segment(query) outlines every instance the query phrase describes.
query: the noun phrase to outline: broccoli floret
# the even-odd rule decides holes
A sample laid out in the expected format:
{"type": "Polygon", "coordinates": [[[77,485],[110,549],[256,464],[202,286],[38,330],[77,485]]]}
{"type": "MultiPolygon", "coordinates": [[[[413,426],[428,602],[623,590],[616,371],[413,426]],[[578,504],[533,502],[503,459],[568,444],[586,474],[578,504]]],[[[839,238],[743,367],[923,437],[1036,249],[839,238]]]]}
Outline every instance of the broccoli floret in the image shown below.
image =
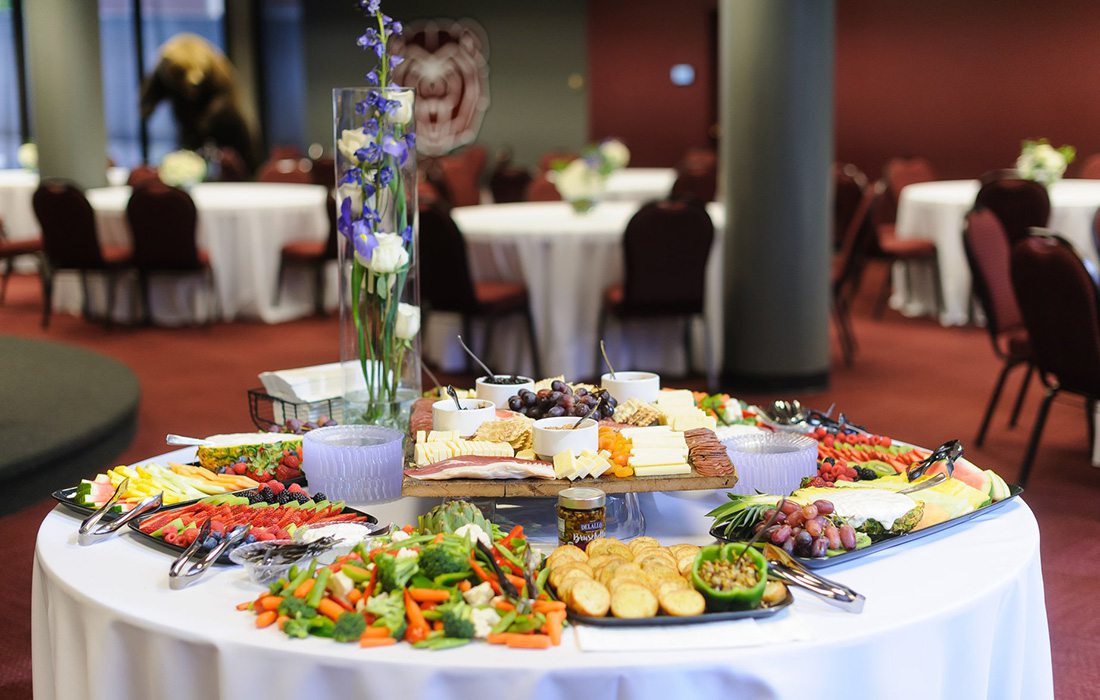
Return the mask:
{"type": "Polygon", "coordinates": [[[293,619],[307,619],[315,617],[317,613],[315,609],[305,604],[303,600],[298,598],[287,596],[280,604],[278,610],[278,614],[287,616],[293,619]]]}
{"type": "Polygon", "coordinates": [[[309,619],[301,618],[291,618],[284,623],[283,630],[284,633],[293,638],[305,638],[309,636],[310,630],[310,623],[309,619]]]}
{"type": "Polygon", "coordinates": [[[348,642],[358,640],[362,634],[366,627],[366,621],[362,615],[351,612],[343,612],[336,621],[332,636],[335,641],[340,642],[348,642]]]}
{"type": "Polygon", "coordinates": [[[378,584],[386,591],[402,590],[408,581],[420,570],[416,558],[408,557],[399,558],[392,554],[386,553],[378,553],[373,560],[378,573],[378,584]]]}
{"type": "Polygon", "coordinates": [[[451,638],[472,639],[476,633],[472,616],[472,607],[465,602],[459,601],[441,607],[443,608],[442,616],[444,636],[451,638]]]}
{"type": "Polygon", "coordinates": [[[394,591],[389,593],[380,593],[370,598],[365,605],[365,610],[376,617],[375,626],[384,626],[389,629],[392,637],[399,639],[403,637],[406,626],[406,611],[403,591],[394,591]]]}
{"type": "Polygon", "coordinates": [[[422,573],[429,579],[433,579],[441,575],[460,572],[469,570],[468,558],[470,553],[467,544],[455,539],[426,545],[420,553],[419,566],[422,573]]]}

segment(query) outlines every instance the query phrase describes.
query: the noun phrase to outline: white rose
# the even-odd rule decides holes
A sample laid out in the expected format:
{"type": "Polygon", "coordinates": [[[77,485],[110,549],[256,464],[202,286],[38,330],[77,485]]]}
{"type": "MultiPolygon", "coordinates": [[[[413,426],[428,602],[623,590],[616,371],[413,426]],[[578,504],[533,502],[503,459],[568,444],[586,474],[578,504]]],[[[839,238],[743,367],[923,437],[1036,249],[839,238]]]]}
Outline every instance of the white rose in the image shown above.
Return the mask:
{"type": "Polygon", "coordinates": [[[610,139],[600,144],[599,149],[601,154],[613,170],[623,168],[629,163],[630,157],[630,151],[622,142],[616,139],[610,139]]]}
{"type": "Polygon", "coordinates": [[[400,125],[408,124],[413,119],[413,92],[410,90],[401,90],[395,94],[393,93],[386,95],[387,99],[391,97],[400,103],[399,107],[387,114],[387,119],[390,123],[400,125]]]}
{"type": "Polygon", "coordinates": [[[17,155],[17,159],[20,166],[28,170],[33,170],[37,169],[38,163],[38,154],[36,144],[27,142],[23,144],[18,148],[17,155]]]}
{"type": "Polygon", "coordinates": [[[563,170],[550,173],[550,178],[563,198],[568,201],[574,201],[594,198],[602,191],[604,182],[603,177],[586,163],[584,159],[579,158],[569,163],[563,170]]]}
{"type": "Polygon", "coordinates": [[[419,307],[405,303],[400,303],[397,310],[395,333],[399,339],[410,340],[415,337],[419,330],[420,326],[420,311],[419,307]]]}
{"type": "Polygon", "coordinates": [[[352,183],[343,183],[337,189],[337,201],[338,199],[337,211],[338,215],[342,211],[343,201],[350,198],[351,202],[351,217],[355,219],[361,216],[363,204],[363,190],[358,184],[352,183]]]}
{"type": "Polygon", "coordinates": [[[202,180],[206,173],[206,161],[195,152],[186,150],[179,150],[166,154],[162,160],[158,170],[158,175],[163,182],[171,186],[184,186],[194,184],[202,180]]]}
{"type": "Polygon", "coordinates": [[[337,147],[340,153],[348,160],[355,164],[360,162],[355,153],[359,150],[365,148],[374,141],[363,129],[353,130],[346,129],[341,131],[341,135],[337,142],[337,147]]]}
{"type": "Polygon", "coordinates": [[[397,234],[380,233],[375,235],[379,243],[371,255],[370,270],[378,274],[388,274],[393,273],[408,263],[409,255],[404,246],[404,242],[401,236],[397,234]]]}

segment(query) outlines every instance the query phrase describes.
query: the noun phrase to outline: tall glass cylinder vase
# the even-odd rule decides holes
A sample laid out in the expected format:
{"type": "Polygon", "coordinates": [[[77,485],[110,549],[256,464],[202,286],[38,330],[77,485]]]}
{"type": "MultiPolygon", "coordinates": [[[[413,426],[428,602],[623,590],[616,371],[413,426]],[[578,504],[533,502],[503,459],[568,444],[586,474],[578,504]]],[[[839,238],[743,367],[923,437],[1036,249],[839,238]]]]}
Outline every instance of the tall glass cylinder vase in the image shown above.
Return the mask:
{"type": "Polygon", "coordinates": [[[418,269],[417,173],[413,110],[415,93],[411,88],[340,88],[333,91],[337,221],[340,234],[340,356],[345,368],[344,422],[371,424],[406,430],[412,403],[419,395],[421,350],[418,269]]]}

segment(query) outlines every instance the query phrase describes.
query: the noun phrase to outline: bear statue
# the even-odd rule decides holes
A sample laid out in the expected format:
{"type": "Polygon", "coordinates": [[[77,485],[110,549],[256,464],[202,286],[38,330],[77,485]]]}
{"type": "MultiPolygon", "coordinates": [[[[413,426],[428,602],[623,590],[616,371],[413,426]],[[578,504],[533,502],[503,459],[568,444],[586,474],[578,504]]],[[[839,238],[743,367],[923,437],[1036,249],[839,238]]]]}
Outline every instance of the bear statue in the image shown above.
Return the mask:
{"type": "Polygon", "coordinates": [[[143,84],[140,101],[142,118],[148,118],[163,99],[170,101],[179,132],[179,146],[185,149],[198,150],[212,143],[221,149],[236,151],[251,173],[257,167],[257,149],[253,133],[243,112],[236,85],[236,77],[232,65],[224,54],[203,38],[195,34],[183,33],[171,38],[161,47],[157,64],[143,84]]]}

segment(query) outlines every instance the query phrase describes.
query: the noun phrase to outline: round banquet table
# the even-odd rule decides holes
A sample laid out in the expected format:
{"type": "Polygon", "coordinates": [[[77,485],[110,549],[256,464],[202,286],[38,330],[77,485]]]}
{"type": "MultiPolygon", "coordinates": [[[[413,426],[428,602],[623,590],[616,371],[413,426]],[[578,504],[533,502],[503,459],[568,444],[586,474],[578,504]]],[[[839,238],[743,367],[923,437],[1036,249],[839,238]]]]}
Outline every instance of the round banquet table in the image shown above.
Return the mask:
{"type": "MultiPolygon", "coordinates": [[[[274,299],[282,245],[292,240],[305,239],[322,240],[328,235],[327,196],[324,186],[276,183],[203,183],[190,189],[198,214],[197,243],[209,253],[217,292],[217,304],[223,319],[250,318],[273,324],[313,313],[311,276],[303,271],[291,270],[287,273],[278,306],[274,299]]],[[[201,276],[152,278],[151,303],[154,318],[161,324],[187,323],[206,318],[211,308],[201,276]]],[[[124,212],[131,192],[129,186],[88,189],[87,196],[96,214],[98,235],[103,245],[129,247],[133,242],[124,212]]],[[[84,297],[76,274],[58,275],[54,295],[54,309],[79,314],[84,297]]],[[[119,321],[131,319],[136,282],[121,285],[114,313],[119,321]]],[[[102,309],[105,304],[105,287],[102,280],[89,276],[92,307],[102,309]]],[[[335,299],[335,286],[328,284],[330,295],[335,299]]]]}
{"type": "Polygon", "coordinates": [[[676,178],[676,171],[672,168],[625,168],[613,172],[609,175],[605,184],[605,189],[601,197],[605,201],[631,201],[639,203],[654,199],[662,199],[668,197],[676,178]]]}
{"type": "MultiPolygon", "coordinates": [[[[736,648],[696,648],[701,634],[711,641],[728,622],[692,627],[686,649],[669,649],[660,629],[616,630],[602,643],[637,651],[587,651],[577,646],[583,631],[565,635],[561,647],[536,653],[479,644],[439,653],[415,650],[406,644],[371,651],[322,639],[291,640],[271,630],[255,630],[252,616],[233,608],[259,592],[239,567],[216,568],[186,590],[172,592],[166,583],[170,556],[127,535],[88,547],[76,545],[77,518],[58,509],[47,515],[38,533],[32,584],[32,632],[35,700],[240,698],[363,697],[443,700],[473,697],[540,698],[614,697],[635,698],[723,697],[752,698],[988,698],[1038,700],[1054,696],[1036,520],[1020,499],[997,512],[916,542],[829,569],[826,575],[863,593],[868,601],[860,615],[843,612],[795,590],[792,608],[757,626],[760,636],[736,648]]],[[[704,512],[725,499],[718,491],[643,495],[649,533],[666,543],[707,540],[704,512]]],[[[362,506],[385,521],[408,522],[431,504],[423,499],[405,499],[378,506],[362,506]]],[[[187,448],[154,459],[187,460],[195,453],[187,448]]]]}
{"type": "Polygon", "coordinates": [[[38,224],[32,208],[32,196],[40,181],[37,173],[21,169],[2,169],[0,173],[0,216],[3,220],[6,232],[10,239],[18,240],[36,237],[38,233],[38,224]]]}
{"type": "MultiPolygon", "coordinates": [[[[450,212],[468,244],[472,274],[476,280],[522,281],[528,288],[541,355],[543,376],[563,375],[574,378],[591,376],[595,362],[595,346],[599,309],[605,287],[622,280],[622,236],[628,222],[641,205],[636,202],[601,202],[588,214],[578,214],[565,202],[530,202],[459,207],[450,212]]],[[[620,369],[656,369],[683,372],[684,362],[682,322],[674,320],[619,323],[610,318],[604,338],[613,364],[620,369]],[[654,337],[674,338],[672,342],[652,343],[654,337]]],[[[715,227],[715,241],[709,256],[705,284],[705,335],[695,327],[694,367],[707,366],[708,375],[716,372],[715,358],[721,358],[720,336],[722,304],[721,258],[725,210],[715,202],[706,207],[715,227]]],[[[522,321],[514,320],[495,328],[490,355],[496,371],[532,372],[522,321]]],[[[427,355],[450,370],[462,367],[465,359],[454,337],[461,329],[457,318],[433,314],[424,342],[427,355]]],[[[481,333],[475,330],[475,342],[480,342],[481,333]]]]}
{"type": "MultiPolygon", "coordinates": [[[[905,187],[900,194],[896,223],[897,236],[904,238],[928,238],[936,244],[943,303],[940,320],[943,325],[960,325],[967,322],[971,288],[971,281],[962,241],[965,214],[972,208],[979,188],[977,180],[922,182],[905,187]]],[[[1069,240],[1082,255],[1097,263],[1097,254],[1093,237],[1093,221],[1100,203],[1100,180],[1069,180],[1056,181],[1050,188],[1051,214],[1048,227],[1069,240]]],[[[907,272],[900,264],[895,269],[895,283],[891,306],[910,316],[935,314],[936,298],[931,270],[921,269],[914,263],[907,272]]]]}

